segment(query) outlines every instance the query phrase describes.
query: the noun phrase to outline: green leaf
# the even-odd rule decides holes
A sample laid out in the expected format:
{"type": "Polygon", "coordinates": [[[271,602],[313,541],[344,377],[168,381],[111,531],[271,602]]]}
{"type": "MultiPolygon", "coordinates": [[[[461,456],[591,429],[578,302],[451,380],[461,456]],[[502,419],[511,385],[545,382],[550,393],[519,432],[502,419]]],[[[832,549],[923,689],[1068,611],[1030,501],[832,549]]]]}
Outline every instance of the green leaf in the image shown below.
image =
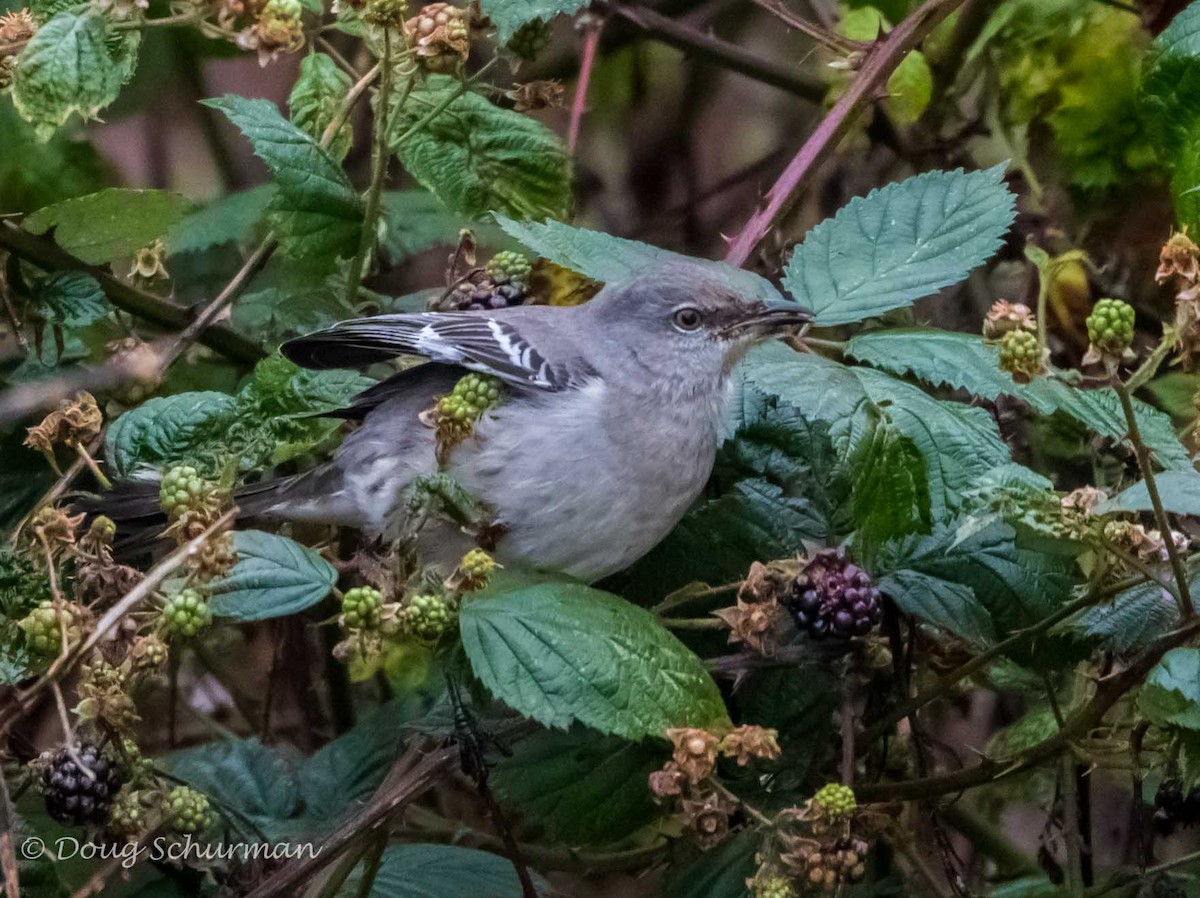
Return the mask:
{"type": "MultiPolygon", "coordinates": [[[[1079,576],[1073,557],[1046,554],[1019,547],[1014,528],[995,517],[967,517],[937,528],[930,536],[912,536],[889,543],[877,554],[875,576],[880,579],[890,576],[900,576],[899,571],[914,572],[952,584],[970,588],[979,604],[987,611],[998,636],[1037,622],[1051,613],[1067,599],[1079,576]]],[[[957,591],[947,588],[937,601],[950,602],[957,591]]]]}
{"type": "Polygon", "coordinates": [[[268,207],[275,233],[286,252],[299,257],[350,256],[357,248],[364,212],[364,203],[335,159],[308,134],[283,117],[270,101],[230,96],[204,101],[207,105],[222,111],[252,143],[255,154],[264,161],[274,177],[278,190],[268,207]]]}
{"type": "Polygon", "coordinates": [[[48,204],[92,192],[100,188],[107,175],[107,165],[90,143],[64,131],[57,131],[47,142],[39,142],[33,126],[21,119],[10,100],[0,95],[0,133],[5,135],[4,152],[0,154],[0,210],[7,212],[30,212],[48,204]]]}
{"type": "Polygon", "coordinates": [[[316,552],[284,537],[255,530],[239,530],[234,533],[234,543],[238,556],[237,564],[224,576],[208,584],[213,615],[241,621],[263,620],[298,613],[316,604],[328,595],[337,580],[337,570],[316,552]]]}
{"type": "MultiPolygon", "coordinates": [[[[299,75],[288,98],[288,104],[292,122],[319,142],[325,130],[335,119],[344,105],[348,93],[352,86],[352,80],[327,54],[314,53],[305,57],[301,62],[299,75]]],[[[328,152],[339,161],[344,159],[352,144],[354,130],[348,118],[334,137],[328,152]]]]}
{"type": "Polygon", "coordinates": [[[475,672],[490,692],[515,710],[550,727],[566,727],[576,721],[597,730],[631,739],[662,735],[669,726],[717,726],[728,720],[721,696],[700,660],[645,610],[607,593],[573,582],[500,580],[495,588],[474,595],[463,606],[460,617],[461,640],[475,672]]]}
{"type": "Polygon", "coordinates": [[[1106,648],[1123,656],[1143,648],[1178,624],[1179,614],[1175,599],[1158,584],[1142,583],[1116,596],[1111,603],[1090,608],[1071,623],[1071,628],[1089,638],[1101,640],[1106,648]]]}
{"type": "Polygon", "coordinates": [[[32,299],[38,314],[44,321],[69,326],[86,326],[104,318],[112,309],[98,281],[92,276],[79,272],[55,272],[35,282],[32,292],[32,299]]]}
{"type": "Polygon", "coordinates": [[[1195,731],[1200,730],[1200,648],[1176,648],[1166,653],[1148,676],[1138,695],[1137,705],[1140,713],[1152,723],[1162,726],[1170,726],[1195,731]]]}
{"type": "Polygon", "coordinates": [[[862,475],[855,482],[853,498],[853,513],[858,526],[855,542],[867,557],[872,548],[887,539],[913,532],[929,532],[932,524],[928,478],[924,458],[913,441],[885,422],[881,422],[860,450],[862,475]]]}
{"type": "Polygon", "coordinates": [[[559,138],[539,122],[512,110],[499,108],[480,94],[463,90],[460,81],[437,74],[412,91],[401,107],[393,108],[389,123],[389,144],[415,179],[434,194],[450,209],[475,218],[493,210],[521,218],[567,218],[572,204],[570,157],[559,138]],[[421,125],[422,119],[432,113],[432,119],[421,125]]]}
{"type": "Polygon", "coordinates": [[[270,286],[243,296],[235,304],[230,315],[230,323],[237,332],[255,336],[265,346],[273,349],[285,339],[317,329],[354,315],[355,310],[347,305],[342,295],[323,282],[310,282],[304,285],[290,285],[270,286]]]}
{"type": "Polygon", "coordinates": [[[167,232],[166,243],[169,254],[198,252],[228,243],[247,240],[264,214],[275,193],[274,185],[261,185],[245,191],[230,194],[184,217],[167,232]]]}
{"type": "MultiPolygon", "coordinates": [[[[1158,473],[1154,479],[1165,511],[1181,515],[1200,516],[1200,474],[1194,470],[1171,470],[1158,473]]],[[[1145,481],[1140,481],[1102,504],[1096,509],[1096,513],[1103,514],[1122,512],[1153,511],[1153,507],[1145,481]]]]}
{"type": "Polygon", "coordinates": [[[845,205],[836,215],[813,228],[792,255],[784,274],[784,286],[796,301],[812,310],[818,325],[834,325],[856,321],[907,305],[961,280],[996,251],[1013,220],[1015,197],[1003,184],[1004,165],[981,171],[928,172],[876,190],[845,205]]]}
{"type": "MultiPolygon", "coordinates": [[[[464,223],[462,215],[448,211],[434,195],[423,188],[383,192],[380,250],[392,264],[397,264],[414,255],[439,245],[456,246],[464,223]]],[[[492,224],[474,223],[472,229],[480,243],[491,244],[503,238],[492,224]]]]}
{"type": "Polygon", "coordinates": [[[156,466],[188,459],[198,447],[223,433],[233,422],[236,412],[234,398],[226,394],[208,391],[199,391],[154,398],[120,416],[110,425],[105,438],[105,454],[114,476],[125,478],[132,476],[139,466],[156,466]]]}
{"type": "Polygon", "coordinates": [[[530,21],[539,20],[545,21],[559,14],[573,14],[588,4],[588,0],[482,0],[483,10],[497,28],[497,38],[500,43],[506,43],[520,27],[530,21]]]}
{"type": "Polygon", "coordinates": [[[976,597],[971,587],[963,583],[955,583],[916,570],[900,569],[880,578],[876,586],[891,598],[904,613],[938,627],[976,646],[985,646],[995,641],[994,628],[989,614],[976,597]]]}
{"type": "MultiPolygon", "coordinates": [[[[522,888],[511,861],[498,854],[453,845],[431,844],[402,844],[389,846],[383,853],[377,876],[369,893],[374,898],[522,898],[522,888]]],[[[549,894],[549,886],[534,873],[534,886],[540,894],[549,894]]]]}
{"type": "Polygon", "coordinates": [[[692,853],[691,862],[673,865],[667,872],[661,894],[666,898],[747,898],[746,880],[754,875],[756,868],[755,854],[762,841],[754,828],[747,828],[714,850],[701,853],[692,853]]]}
{"type": "MultiPolygon", "coordinates": [[[[899,124],[911,125],[919,119],[930,101],[932,92],[932,74],[924,55],[917,49],[906,54],[887,81],[886,109],[899,124]]],[[[839,31],[849,39],[870,43],[876,40],[880,34],[890,31],[891,23],[875,5],[868,5],[846,11],[839,25],[839,31]]]]}
{"type": "Polygon", "coordinates": [[[548,840],[575,844],[619,841],[656,818],[659,813],[646,784],[650,773],[661,766],[665,754],[664,747],[626,741],[576,727],[565,733],[542,731],[516,744],[512,755],[501,759],[493,770],[491,781],[501,798],[520,811],[523,819],[541,825],[548,840]]]}
{"type": "Polygon", "coordinates": [[[512,220],[502,215],[496,215],[496,220],[505,232],[532,251],[552,262],[602,282],[623,282],[638,276],[651,266],[665,262],[672,262],[692,266],[701,265],[716,279],[748,298],[778,301],[784,299],[771,283],[759,275],[719,262],[694,258],[635,241],[554,221],[537,222],[512,220]]]}
{"type": "Polygon", "coordinates": [[[35,32],[16,60],[12,93],[15,106],[23,118],[35,125],[39,137],[46,139],[75,113],[85,120],[94,118],[100,110],[115,100],[123,83],[131,76],[136,59],[137,35],[131,32],[111,42],[104,17],[90,14],[78,15],[64,11],[55,15],[35,32]]]}
{"type": "MultiPolygon", "coordinates": [[[[855,336],[846,346],[847,355],[893,374],[913,376],[935,387],[952,387],[994,402],[1002,395],[1014,396],[1029,404],[1037,413],[1045,415],[1062,412],[1108,440],[1125,440],[1127,428],[1118,397],[1111,388],[1080,390],[1055,378],[1039,378],[1027,385],[1017,385],[1009,374],[999,369],[997,348],[984,342],[980,336],[928,329],[905,328],[876,331],[855,336]]],[[[1143,402],[1134,399],[1135,414],[1144,439],[1162,465],[1169,468],[1190,469],[1192,465],[1188,452],[1175,434],[1169,417],[1143,402]]]]}
{"type": "Polygon", "coordinates": [[[89,195],[63,201],[34,212],[24,220],[24,228],[32,234],[43,234],[54,228],[54,240],[64,249],[90,264],[104,264],[119,258],[131,257],[141,248],[164,236],[172,226],[181,219],[189,204],[183,196],[168,191],[110,188],[89,195]]]}

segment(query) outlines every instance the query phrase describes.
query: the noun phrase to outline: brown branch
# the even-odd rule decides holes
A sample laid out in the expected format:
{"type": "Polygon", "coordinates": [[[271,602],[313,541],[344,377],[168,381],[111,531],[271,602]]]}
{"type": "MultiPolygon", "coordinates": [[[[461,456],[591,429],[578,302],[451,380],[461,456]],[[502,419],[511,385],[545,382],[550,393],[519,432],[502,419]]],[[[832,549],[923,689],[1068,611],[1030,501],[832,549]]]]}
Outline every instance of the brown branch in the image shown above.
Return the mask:
{"type": "Polygon", "coordinates": [[[881,87],[909,52],[965,0],[928,0],[872,47],[848,88],[805,143],[767,194],[765,204],[752,215],[732,242],[725,261],[735,265],[743,265],[753,250],[796,199],[799,189],[815,170],[836,148],[863,110],[874,102],[881,87]]]}
{"type": "Polygon", "coordinates": [[[3,874],[3,887],[2,894],[11,898],[20,898],[19,880],[17,856],[14,844],[14,835],[17,831],[18,823],[2,767],[0,765],[0,870],[3,874]]]}
{"type": "Polygon", "coordinates": [[[609,7],[613,13],[639,27],[652,37],[672,47],[704,57],[750,78],[782,89],[815,103],[821,103],[829,87],[824,81],[807,76],[797,71],[795,66],[760,57],[735,44],[702,32],[682,22],[645,7],[636,7],[615,3],[609,7]]]}
{"type": "MultiPolygon", "coordinates": [[[[102,267],[88,264],[60,247],[51,238],[29,234],[10,221],[0,221],[0,247],[45,270],[83,271],[96,279],[114,306],[167,330],[178,331],[187,327],[196,317],[193,309],[125,284],[102,267]]],[[[252,363],[263,357],[263,351],[253,342],[223,326],[214,325],[198,335],[198,342],[237,362],[252,363]]]]}

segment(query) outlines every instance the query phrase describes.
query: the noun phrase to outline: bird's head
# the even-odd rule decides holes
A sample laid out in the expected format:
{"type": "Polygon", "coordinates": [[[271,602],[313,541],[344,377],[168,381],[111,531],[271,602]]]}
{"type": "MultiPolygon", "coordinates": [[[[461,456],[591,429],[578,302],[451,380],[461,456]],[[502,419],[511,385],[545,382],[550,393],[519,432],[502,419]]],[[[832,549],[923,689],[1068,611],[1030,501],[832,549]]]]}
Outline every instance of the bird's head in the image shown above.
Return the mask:
{"type": "Polygon", "coordinates": [[[736,281],[712,265],[669,262],[656,265],[630,281],[608,287],[591,302],[602,329],[624,345],[638,348],[639,362],[654,366],[650,356],[660,354],[663,366],[726,373],[753,345],[763,340],[791,333],[811,319],[809,313],[796,303],[749,298],[736,285],[736,281]]]}

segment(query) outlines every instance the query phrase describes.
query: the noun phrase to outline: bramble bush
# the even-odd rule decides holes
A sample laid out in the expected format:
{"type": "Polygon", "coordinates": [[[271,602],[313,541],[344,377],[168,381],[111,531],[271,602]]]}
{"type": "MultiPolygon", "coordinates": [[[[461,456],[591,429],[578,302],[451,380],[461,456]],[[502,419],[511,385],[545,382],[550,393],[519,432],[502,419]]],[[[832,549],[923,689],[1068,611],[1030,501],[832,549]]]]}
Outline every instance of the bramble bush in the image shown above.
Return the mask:
{"type": "MultiPolygon", "coordinates": [[[[5,0],[0,25],[0,296],[5,353],[0,408],[0,760],[0,892],[30,896],[619,896],[990,895],[1018,898],[1200,895],[1200,854],[1187,829],[1200,821],[1200,471],[1200,246],[1200,5],[1170,0],[848,0],[699,2],[308,0],[5,0]],[[282,340],[357,314],[578,304],[661,258],[723,254],[710,268],[744,296],[801,303],[814,318],[799,335],[755,348],[733,374],[725,441],[706,492],[650,555],[597,585],[500,565],[483,544],[447,571],[423,564],[415,545],[423,521],[467,514],[473,500],[445,476],[412,497],[412,524],[389,546],[316,524],[259,529],[236,518],[237,486],[312,468],[349,428],[335,413],[392,369],[303,371],[275,351],[282,340]],[[200,185],[152,171],[142,188],[127,155],[169,156],[194,138],[212,160],[200,185]],[[134,540],[87,501],[104,494],[144,525],[134,540]],[[287,843],[313,853],[247,854],[206,848],[287,843]],[[286,104],[264,98],[285,78],[286,104]]],[[[470,374],[426,413],[444,456],[503,395],[492,378],[470,374]]]]}

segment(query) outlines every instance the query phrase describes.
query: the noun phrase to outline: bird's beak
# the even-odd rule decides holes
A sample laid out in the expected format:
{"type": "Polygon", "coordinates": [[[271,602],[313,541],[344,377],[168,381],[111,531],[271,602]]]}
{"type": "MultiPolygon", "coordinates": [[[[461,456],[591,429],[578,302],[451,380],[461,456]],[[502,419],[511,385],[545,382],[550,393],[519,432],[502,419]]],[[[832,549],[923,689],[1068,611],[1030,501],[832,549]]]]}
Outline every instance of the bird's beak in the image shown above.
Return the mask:
{"type": "Polygon", "coordinates": [[[796,303],[784,301],[769,303],[757,302],[747,308],[747,312],[721,331],[722,337],[733,337],[750,336],[758,338],[770,337],[808,323],[811,319],[811,314],[796,303]]]}

